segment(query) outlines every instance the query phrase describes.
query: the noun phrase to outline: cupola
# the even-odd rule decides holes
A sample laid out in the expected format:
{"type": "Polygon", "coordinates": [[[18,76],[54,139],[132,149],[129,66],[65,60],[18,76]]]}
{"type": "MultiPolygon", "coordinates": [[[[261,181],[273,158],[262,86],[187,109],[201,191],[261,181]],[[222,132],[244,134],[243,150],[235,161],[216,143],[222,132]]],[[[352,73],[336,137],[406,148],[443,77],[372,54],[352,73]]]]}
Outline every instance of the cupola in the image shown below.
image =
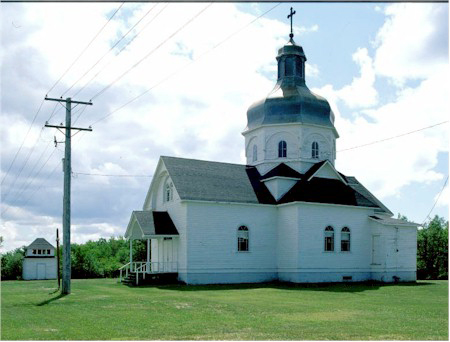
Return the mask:
{"type": "Polygon", "coordinates": [[[257,166],[259,172],[263,174],[282,162],[301,173],[316,163],[327,159],[334,165],[336,151],[335,139],[339,137],[334,125],[334,115],[328,102],[325,98],[315,94],[306,86],[305,65],[307,59],[303,47],[295,43],[292,28],[292,16],[296,12],[291,10],[291,14],[287,17],[291,19],[291,31],[288,42],[279,49],[276,57],[277,63],[277,81],[272,91],[264,98],[252,104],[247,111],[247,126],[243,134],[246,141],[246,155],[248,164],[257,166]]]}

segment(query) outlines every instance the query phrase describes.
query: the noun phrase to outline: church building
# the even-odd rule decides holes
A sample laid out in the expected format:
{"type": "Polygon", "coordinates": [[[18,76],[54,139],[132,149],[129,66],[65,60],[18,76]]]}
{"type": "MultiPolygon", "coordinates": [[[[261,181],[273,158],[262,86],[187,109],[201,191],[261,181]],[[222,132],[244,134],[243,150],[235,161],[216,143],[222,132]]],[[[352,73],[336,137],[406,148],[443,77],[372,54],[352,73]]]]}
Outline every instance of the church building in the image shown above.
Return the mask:
{"type": "Polygon", "coordinates": [[[375,280],[385,282],[416,281],[416,244],[417,224],[391,218],[394,214],[354,177],[342,174],[335,168],[337,131],[334,125],[334,115],[327,100],[310,91],[305,82],[305,68],[306,56],[302,47],[294,42],[292,31],[288,43],[277,51],[278,72],[276,86],[267,96],[251,105],[247,112],[247,126],[244,130],[246,165],[161,156],[141,211],[132,211],[125,236],[130,242],[130,262],[120,269],[128,275],[134,275],[137,282],[146,277],[160,273],[173,273],[181,281],[188,284],[247,283],[282,281],[298,283],[357,281],[375,280]],[[132,261],[131,245],[137,239],[147,241],[147,261],[132,261]]]}

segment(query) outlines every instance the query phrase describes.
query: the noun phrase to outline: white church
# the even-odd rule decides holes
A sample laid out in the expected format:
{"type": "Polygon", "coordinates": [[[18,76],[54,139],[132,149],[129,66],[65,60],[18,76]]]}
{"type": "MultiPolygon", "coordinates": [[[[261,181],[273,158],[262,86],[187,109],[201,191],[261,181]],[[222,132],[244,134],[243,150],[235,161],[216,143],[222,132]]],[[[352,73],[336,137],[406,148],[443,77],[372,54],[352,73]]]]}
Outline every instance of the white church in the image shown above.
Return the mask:
{"type": "Polygon", "coordinates": [[[302,47],[296,44],[291,33],[289,42],[277,51],[278,72],[277,83],[268,96],[250,106],[247,112],[248,123],[244,132],[246,165],[161,156],[141,211],[132,212],[125,236],[130,242],[130,262],[121,268],[121,276],[134,276],[133,281],[138,282],[154,274],[173,274],[181,281],[188,284],[249,283],[280,281],[299,283],[357,281],[375,280],[385,282],[416,281],[416,241],[417,225],[392,218],[393,213],[362,185],[355,177],[344,175],[335,169],[337,131],[334,125],[334,115],[327,100],[311,92],[305,84],[305,67],[306,57],[302,47]],[[145,240],[147,245],[147,260],[137,262],[132,259],[131,247],[134,240],[145,240]]]}

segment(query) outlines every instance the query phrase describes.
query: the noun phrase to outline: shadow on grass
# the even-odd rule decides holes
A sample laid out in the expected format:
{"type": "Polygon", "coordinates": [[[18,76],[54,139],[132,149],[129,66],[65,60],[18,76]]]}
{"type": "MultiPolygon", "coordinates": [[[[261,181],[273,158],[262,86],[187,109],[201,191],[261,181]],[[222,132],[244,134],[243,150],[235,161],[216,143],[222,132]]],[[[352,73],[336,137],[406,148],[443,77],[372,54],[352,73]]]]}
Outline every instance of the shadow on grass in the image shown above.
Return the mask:
{"type": "Polygon", "coordinates": [[[142,288],[156,288],[165,290],[184,291],[218,291],[231,290],[254,289],[260,289],[267,288],[284,290],[303,291],[315,291],[336,292],[355,293],[367,291],[377,290],[382,287],[394,286],[403,287],[411,287],[437,285],[433,283],[429,282],[386,283],[374,282],[333,283],[305,283],[301,284],[281,282],[269,282],[271,283],[248,284],[225,284],[203,285],[168,284],[164,285],[160,284],[151,284],[138,286],[142,288]]]}
{"type": "Polygon", "coordinates": [[[35,305],[38,306],[43,306],[49,304],[54,301],[58,300],[68,295],[66,294],[64,294],[60,293],[60,294],[47,300],[41,302],[35,305]]]}

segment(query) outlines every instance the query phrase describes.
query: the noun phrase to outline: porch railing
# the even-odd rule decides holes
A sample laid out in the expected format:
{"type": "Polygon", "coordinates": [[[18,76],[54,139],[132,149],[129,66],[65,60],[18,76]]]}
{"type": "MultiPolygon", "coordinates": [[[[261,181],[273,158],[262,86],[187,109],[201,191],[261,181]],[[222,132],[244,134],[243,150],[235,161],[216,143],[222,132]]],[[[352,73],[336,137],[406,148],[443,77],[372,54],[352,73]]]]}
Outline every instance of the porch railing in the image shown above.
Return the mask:
{"type": "Polygon", "coordinates": [[[177,268],[178,264],[177,262],[132,262],[126,264],[119,268],[120,274],[120,282],[122,282],[122,277],[123,273],[121,272],[125,271],[125,277],[128,277],[129,272],[136,273],[136,282],[138,283],[139,274],[143,274],[144,280],[146,274],[169,273],[173,273],[177,272],[177,268]]]}

